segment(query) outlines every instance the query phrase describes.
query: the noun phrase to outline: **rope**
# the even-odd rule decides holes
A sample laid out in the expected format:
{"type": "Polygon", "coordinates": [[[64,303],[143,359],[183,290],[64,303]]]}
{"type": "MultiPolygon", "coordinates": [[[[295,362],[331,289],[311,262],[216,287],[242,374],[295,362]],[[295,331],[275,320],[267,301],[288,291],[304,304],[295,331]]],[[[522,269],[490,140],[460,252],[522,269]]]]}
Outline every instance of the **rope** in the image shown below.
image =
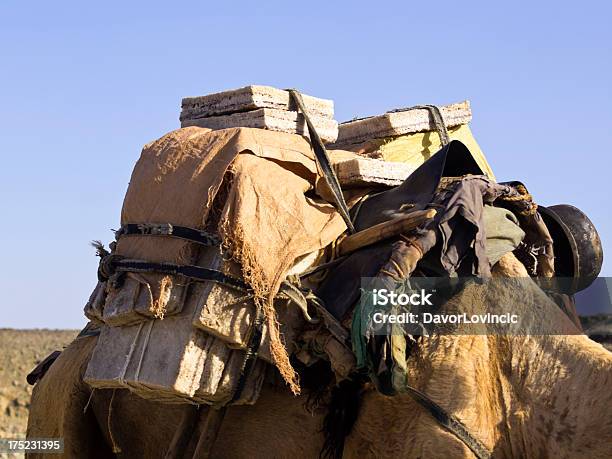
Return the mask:
{"type": "Polygon", "coordinates": [[[96,389],[94,388],[93,388],[87,401],[85,406],[83,410],[83,414],[87,414],[86,413],[90,405],[91,401],[93,397],[93,395],[96,389]]]}
{"type": "Polygon", "coordinates": [[[533,215],[537,213],[538,205],[533,202],[533,198],[526,188],[522,183],[515,183],[510,185],[509,185],[512,191],[513,191],[517,194],[501,196],[499,199],[507,202],[520,203],[522,202],[526,208],[517,212],[524,216],[529,216],[533,215]]]}
{"type": "Polygon", "coordinates": [[[462,422],[452,415],[448,413],[439,405],[426,395],[415,388],[407,385],[406,389],[410,396],[423,407],[438,421],[440,425],[444,427],[458,438],[480,459],[489,459],[491,454],[483,443],[472,435],[470,433],[462,422]]]}
{"type": "MultiPolygon", "coordinates": [[[[310,269],[300,275],[300,279],[312,278],[310,277],[322,271],[326,271],[330,268],[336,265],[345,260],[347,257],[346,255],[340,257],[334,258],[327,262],[310,269]]],[[[315,278],[314,282],[319,282],[319,278],[315,278]]],[[[325,276],[320,279],[322,280],[325,276]]]]}
{"type": "Polygon", "coordinates": [[[143,327],[145,322],[141,322],[139,326],[135,336],[131,344],[129,352],[125,360],[119,379],[119,383],[123,385],[125,383],[124,379],[132,356],[135,349],[138,338],[143,327]]]}
{"type": "MultiPolygon", "coordinates": [[[[354,212],[351,220],[353,224],[355,224],[360,211],[363,204],[368,198],[373,196],[369,193],[360,197],[358,201],[354,204],[350,211],[354,212]]],[[[379,193],[374,194],[377,195],[381,193],[379,193]]]]}
{"type": "Polygon", "coordinates": [[[114,454],[118,454],[122,452],[121,448],[117,444],[114,438],[112,431],[112,424],[111,420],[113,403],[116,391],[114,388],[112,394],[109,404],[109,408],[107,422],[107,426],[109,434],[110,442],[111,440],[112,451],[114,454]]]}
{"type": "Polygon", "coordinates": [[[142,348],[142,350],[138,363],[134,378],[134,381],[138,382],[141,368],[144,357],[148,344],[155,319],[151,320],[149,320],[149,326],[142,348]]]}

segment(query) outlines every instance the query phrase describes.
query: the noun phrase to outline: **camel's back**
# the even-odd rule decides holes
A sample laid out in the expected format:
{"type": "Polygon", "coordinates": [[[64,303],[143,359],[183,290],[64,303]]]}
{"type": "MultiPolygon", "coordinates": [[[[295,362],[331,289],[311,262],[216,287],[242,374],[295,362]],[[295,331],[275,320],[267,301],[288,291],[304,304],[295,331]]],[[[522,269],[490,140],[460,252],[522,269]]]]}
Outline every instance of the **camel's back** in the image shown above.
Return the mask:
{"type": "MultiPolygon", "coordinates": [[[[102,390],[91,391],[82,378],[98,337],[83,337],[75,340],[65,349],[34,388],[28,425],[28,438],[65,438],[65,457],[113,457],[110,445],[115,445],[127,457],[163,457],[185,410],[196,409],[192,404],[164,404],[143,399],[124,390],[102,390]]],[[[212,455],[219,457],[317,457],[323,445],[322,420],[325,412],[321,409],[307,410],[305,406],[307,396],[294,397],[285,386],[269,382],[264,385],[260,399],[254,406],[238,406],[229,408],[212,455]]],[[[207,409],[203,407],[199,410],[205,415],[207,409]]],[[[196,430],[194,438],[199,436],[196,430]]]]}
{"type": "Polygon", "coordinates": [[[107,449],[95,426],[95,418],[91,411],[84,411],[91,392],[89,388],[82,382],[82,377],[96,342],[97,337],[81,337],[74,340],[61,354],[34,388],[31,401],[27,432],[28,438],[63,438],[65,442],[64,447],[65,457],[104,457],[107,449]]]}

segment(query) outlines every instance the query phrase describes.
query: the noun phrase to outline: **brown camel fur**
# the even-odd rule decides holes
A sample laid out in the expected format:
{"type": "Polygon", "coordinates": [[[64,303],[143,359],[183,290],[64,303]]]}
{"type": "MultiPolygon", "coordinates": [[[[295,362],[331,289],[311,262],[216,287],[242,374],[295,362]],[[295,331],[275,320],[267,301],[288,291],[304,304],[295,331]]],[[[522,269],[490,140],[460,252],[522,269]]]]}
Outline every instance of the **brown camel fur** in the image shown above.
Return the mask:
{"type": "MultiPolygon", "coordinates": [[[[409,361],[409,381],[465,424],[470,432],[488,447],[495,457],[609,457],[612,449],[612,420],[608,413],[612,403],[612,354],[583,335],[575,335],[575,326],[551,301],[545,310],[534,312],[534,320],[548,320],[565,328],[568,336],[437,336],[420,339],[409,361]]],[[[82,414],[91,391],[80,380],[96,338],[80,338],[67,348],[34,390],[28,432],[29,437],[65,437],[67,457],[109,456],[112,443],[120,448],[124,457],[163,457],[186,407],[145,401],[124,391],[116,391],[109,415],[113,391],[94,391],[88,410],[82,414]]],[[[306,408],[305,397],[293,397],[285,387],[267,383],[256,406],[229,408],[213,451],[213,457],[262,457],[317,458],[324,441],[321,426],[326,410],[318,409],[311,413],[306,408]]],[[[474,457],[470,450],[455,436],[438,425],[428,412],[406,395],[386,397],[367,387],[362,394],[359,415],[345,443],[344,457],[474,457]]],[[[496,267],[497,276],[526,277],[527,273],[513,256],[506,256],[496,267]]]]}

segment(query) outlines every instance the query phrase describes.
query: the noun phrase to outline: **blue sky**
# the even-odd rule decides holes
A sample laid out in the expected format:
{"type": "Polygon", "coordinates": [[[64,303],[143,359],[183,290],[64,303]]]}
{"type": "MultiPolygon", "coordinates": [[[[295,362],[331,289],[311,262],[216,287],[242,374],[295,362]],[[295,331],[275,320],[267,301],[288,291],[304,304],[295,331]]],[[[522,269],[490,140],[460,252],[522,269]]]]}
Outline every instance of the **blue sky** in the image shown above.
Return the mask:
{"type": "MultiPolygon", "coordinates": [[[[81,310],[95,282],[97,261],[88,242],[93,239],[111,240],[110,228],[118,227],[119,213],[129,177],[143,144],[177,127],[181,98],[253,84],[300,88],[308,94],[335,99],[337,120],[380,113],[392,108],[423,103],[443,104],[470,98],[474,115],[471,127],[500,180],[519,179],[526,183],[537,201],[543,204],[571,203],[586,211],[599,229],[606,249],[612,242],[612,221],[610,210],[612,123],[612,42],[609,24],[612,8],[607,2],[531,2],[308,2],[296,7],[286,2],[180,2],[31,2],[5,0],[0,7],[0,203],[1,207],[0,327],[79,327],[85,322],[81,310]]],[[[605,264],[603,274],[612,275],[611,263],[605,264]]]]}

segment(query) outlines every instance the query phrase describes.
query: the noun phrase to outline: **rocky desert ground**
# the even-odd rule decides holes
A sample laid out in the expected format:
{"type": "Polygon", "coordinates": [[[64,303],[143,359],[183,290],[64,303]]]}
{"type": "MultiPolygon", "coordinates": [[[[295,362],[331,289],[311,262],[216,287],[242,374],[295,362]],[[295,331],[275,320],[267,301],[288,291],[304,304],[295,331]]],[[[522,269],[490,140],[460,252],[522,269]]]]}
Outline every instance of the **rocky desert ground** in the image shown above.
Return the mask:
{"type": "MultiPolygon", "coordinates": [[[[62,350],[78,334],[78,330],[26,330],[0,329],[0,438],[6,438],[25,437],[30,396],[33,388],[28,385],[25,378],[34,366],[54,350],[62,350]]],[[[612,351],[612,316],[599,315],[582,318],[584,328],[587,333],[612,351]]]]}
{"type": "Polygon", "coordinates": [[[53,351],[62,349],[78,334],[78,330],[24,330],[0,329],[0,438],[10,438],[25,437],[30,395],[33,388],[26,383],[26,376],[36,364],[53,351]]]}

